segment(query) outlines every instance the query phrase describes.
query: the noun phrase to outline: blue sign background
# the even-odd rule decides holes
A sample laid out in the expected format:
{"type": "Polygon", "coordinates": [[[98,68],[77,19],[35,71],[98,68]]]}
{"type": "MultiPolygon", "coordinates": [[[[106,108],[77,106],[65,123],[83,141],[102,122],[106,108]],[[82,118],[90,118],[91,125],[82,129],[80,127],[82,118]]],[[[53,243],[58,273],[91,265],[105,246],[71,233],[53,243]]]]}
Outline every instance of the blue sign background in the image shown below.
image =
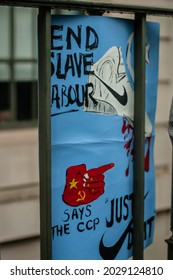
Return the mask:
{"type": "MultiPolygon", "coordinates": [[[[94,97],[94,94],[88,95],[95,87],[95,91],[105,86],[99,84],[98,78],[89,72],[93,69],[98,69],[97,62],[103,61],[109,49],[115,47],[113,53],[119,50],[119,69],[125,69],[125,78],[129,85],[133,95],[133,76],[131,72],[127,55],[127,49],[130,48],[129,54],[131,55],[131,69],[133,69],[133,40],[134,20],[119,19],[108,17],[86,16],[52,16],[52,46],[51,63],[52,67],[51,88],[51,105],[52,171],[52,259],[128,259],[132,254],[132,236],[133,232],[132,217],[133,182],[133,118],[117,109],[117,113],[103,112],[100,104],[101,112],[95,111],[87,103],[86,98],[94,97]],[[101,184],[105,185],[99,188],[103,193],[92,200],[92,196],[86,193],[85,183],[91,173],[101,177],[101,184]],[[74,193],[80,184],[80,191],[69,198],[73,180],[74,193]],[[75,195],[79,195],[80,205],[75,205],[75,195]],[[105,172],[98,168],[112,164],[105,172]],[[95,84],[93,88],[84,88],[89,82],[95,84]],[[123,234],[125,236],[121,244],[117,243],[123,234]],[[85,172],[81,171],[73,171],[84,167],[85,172]],[[78,44],[74,35],[78,36],[78,44]],[[79,67],[77,71],[76,60],[79,67]],[[76,177],[80,172],[80,178],[76,177]],[[77,105],[76,99],[80,101],[77,105]],[[131,44],[128,43],[131,37],[131,44]],[[85,48],[88,42],[88,49],[85,48]],[[84,55],[86,66],[83,60],[84,55]]],[[[152,243],[154,228],[155,204],[155,183],[153,150],[154,144],[154,124],[157,94],[158,68],[159,25],[155,23],[147,23],[146,71],[146,112],[152,128],[151,134],[146,136],[146,157],[149,148],[149,167],[145,174],[145,247],[152,243]]],[[[98,183],[96,183],[93,193],[98,190],[98,183]]]]}

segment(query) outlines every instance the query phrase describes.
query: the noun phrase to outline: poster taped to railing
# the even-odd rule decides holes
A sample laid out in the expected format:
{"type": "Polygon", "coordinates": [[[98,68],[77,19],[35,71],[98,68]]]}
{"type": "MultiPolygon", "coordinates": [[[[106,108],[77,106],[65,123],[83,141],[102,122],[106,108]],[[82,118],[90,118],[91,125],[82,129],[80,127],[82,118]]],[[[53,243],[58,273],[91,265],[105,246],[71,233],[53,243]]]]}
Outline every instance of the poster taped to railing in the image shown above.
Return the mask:
{"type": "MultiPolygon", "coordinates": [[[[52,259],[84,260],[127,259],[132,256],[133,242],[133,219],[132,214],[133,188],[134,126],[134,20],[107,17],[93,16],[62,16],[53,15],[51,26],[51,88],[50,92],[51,114],[51,121],[52,195],[52,259]]],[[[157,94],[158,74],[159,28],[157,23],[147,22],[146,47],[146,99],[145,122],[145,188],[144,203],[145,207],[144,228],[144,248],[152,243],[154,231],[155,209],[155,182],[153,150],[155,133],[154,126],[157,94]]]]}

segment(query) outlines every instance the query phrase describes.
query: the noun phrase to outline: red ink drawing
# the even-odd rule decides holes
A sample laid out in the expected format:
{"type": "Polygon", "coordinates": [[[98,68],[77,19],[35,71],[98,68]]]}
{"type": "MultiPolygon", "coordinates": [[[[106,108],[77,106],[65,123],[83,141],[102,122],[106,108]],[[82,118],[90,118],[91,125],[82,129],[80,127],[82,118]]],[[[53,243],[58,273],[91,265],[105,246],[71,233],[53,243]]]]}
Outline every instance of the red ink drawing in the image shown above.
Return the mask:
{"type": "Polygon", "coordinates": [[[65,203],[71,206],[77,206],[87,204],[99,198],[104,192],[105,183],[104,180],[105,177],[103,173],[114,167],[114,163],[110,163],[110,164],[105,165],[95,168],[88,170],[86,169],[86,165],[84,164],[74,166],[70,166],[66,171],[66,183],[62,198],[65,203]]]}
{"type": "MultiPolygon", "coordinates": [[[[134,131],[133,127],[130,123],[126,118],[123,118],[122,133],[123,135],[124,133],[124,139],[125,141],[128,137],[129,139],[125,145],[124,146],[127,152],[128,161],[128,165],[125,171],[125,175],[128,176],[129,174],[130,161],[133,161],[134,153],[134,134],[133,130],[134,131]]],[[[149,171],[150,167],[149,165],[150,161],[150,149],[151,135],[146,137],[147,146],[147,150],[144,161],[144,169],[147,173],[149,171]]]]}

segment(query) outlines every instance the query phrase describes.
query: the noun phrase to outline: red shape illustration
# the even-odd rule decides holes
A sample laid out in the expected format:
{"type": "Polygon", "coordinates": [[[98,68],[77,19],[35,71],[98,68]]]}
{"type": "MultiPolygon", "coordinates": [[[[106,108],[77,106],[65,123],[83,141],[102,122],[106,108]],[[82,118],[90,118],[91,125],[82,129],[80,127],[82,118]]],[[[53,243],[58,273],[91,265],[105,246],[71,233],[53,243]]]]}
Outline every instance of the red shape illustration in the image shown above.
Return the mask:
{"type": "MultiPolygon", "coordinates": [[[[134,146],[133,148],[134,142],[134,129],[133,127],[126,118],[123,118],[122,134],[124,134],[124,140],[126,140],[130,134],[130,136],[128,142],[124,145],[124,149],[125,148],[127,152],[127,156],[129,161],[128,166],[126,169],[125,174],[127,177],[129,174],[129,169],[130,159],[131,157],[133,161],[134,153],[134,146]]],[[[150,149],[151,135],[145,138],[148,146],[147,147],[147,151],[145,157],[144,164],[144,168],[146,172],[148,172],[150,168],[150,164],[149,166],[150,160],[150,149]]]]}
{"type": "Polygon", "coordinates": [[[99,198],[104,192],[104,185],[105,187],[104,177],[105,177],[103,173],[114,167],[114,163],[110,163],[110,164],[105,165],[95,168],[88,170],[87,169],[85,164],[78,165],[74,166],[70,166],[66,171],[66,183],[63,195],[62,194],[63,201],[67,204],[71,206],[77,206],[87,204],[99,198]]]}

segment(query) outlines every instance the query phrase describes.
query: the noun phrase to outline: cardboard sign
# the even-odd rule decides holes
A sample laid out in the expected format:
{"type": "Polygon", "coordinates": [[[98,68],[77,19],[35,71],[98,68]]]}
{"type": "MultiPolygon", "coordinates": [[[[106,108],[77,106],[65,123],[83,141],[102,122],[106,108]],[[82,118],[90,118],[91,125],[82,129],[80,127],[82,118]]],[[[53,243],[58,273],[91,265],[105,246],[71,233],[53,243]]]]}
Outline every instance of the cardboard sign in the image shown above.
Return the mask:
{"type": "MultiPolygon", "coordinates": [[[[51,71],[52,69],[50,100],[51,104],[52,170],[52,259],[87,259],[128,259],[132,254],[133,221],[132,216],[133,187],[134,125],[134,20],[118,19],[109,17],[89,16],[52,16],[51,35],[51,71]]],[[[154,138],[154,124],[157,92],[158,74],[158,59],[159,25],[155,23],[147,23],[146,64],[146,97],[145,130],[145,197],[144,246],[151,244],[153,238],[155,211],[155,181],[153,152],[154,138]]]]}

